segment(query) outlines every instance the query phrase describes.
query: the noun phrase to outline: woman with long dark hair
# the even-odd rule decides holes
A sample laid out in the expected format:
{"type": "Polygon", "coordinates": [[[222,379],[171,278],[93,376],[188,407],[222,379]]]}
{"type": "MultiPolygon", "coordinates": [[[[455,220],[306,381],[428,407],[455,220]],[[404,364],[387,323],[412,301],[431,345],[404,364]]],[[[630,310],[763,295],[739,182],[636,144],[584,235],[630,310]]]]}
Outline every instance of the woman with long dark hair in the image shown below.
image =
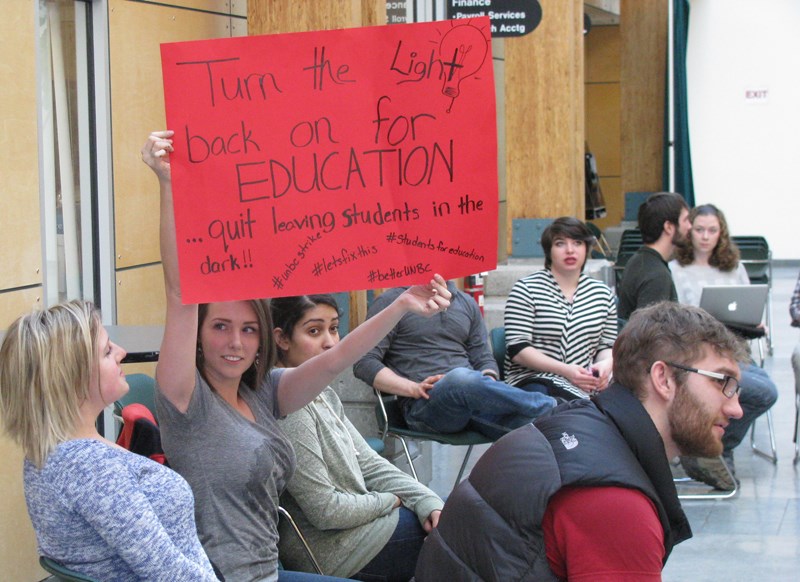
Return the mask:
{"type": "MultiPolygon", "coordinates": [[[[323,570],[327,573],[353,579],[405,582],[413,577],[418,554],[425,537],[437,524],[443,502],[435,493],[375,453],[345,415],[342,403],[334,390],[328,386],[310,403],[278,422],[297,453],[297,469],[280,500],[299,524],[323,570]]],[[[271,300],[275,341],[281,366],[296,367],[339,344],[339,309],[332,295],[306,295],[271,300]]],[[[279,548],[283,564],[291,569],[311,571],[296,537],[282,530],[279,548]]]]}
{"type": "Polygon", "coordinates": [[[237,301],[214,303],[203,306],[182,303],[180,286],[169,155],[173,150],[172,131],[153,132],[142,149],[142,158],[159,179],[161,198],[161,253],[166,292],[166,314],[165,331],[156,372],[158,413],[164,450],[170,463],[191,485],[197,501],[198,532],[207,554],[227,578],[238,580],[299,580],[313,575],[278,571],[278,499],[294,472],[296,463],[294,450],[276,420],[303,407],[316,397],[334,378],[386,335],[406,312],[431,315],[448,306],[450,293],[439,274],[427,286],[414,286],[397,298],[383,316],[366,321],[335,347],[295,368],[273,368],[275,362],[272,323],[266,301],[237,301]]]}

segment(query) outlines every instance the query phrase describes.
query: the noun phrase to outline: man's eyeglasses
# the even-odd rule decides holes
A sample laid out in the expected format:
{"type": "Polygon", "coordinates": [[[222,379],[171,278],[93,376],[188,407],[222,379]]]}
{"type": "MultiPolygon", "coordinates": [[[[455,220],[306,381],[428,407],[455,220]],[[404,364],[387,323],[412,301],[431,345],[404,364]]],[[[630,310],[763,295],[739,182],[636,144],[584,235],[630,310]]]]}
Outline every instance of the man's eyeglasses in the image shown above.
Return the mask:
{"type": "Polygon", "coordinates": [[[685,371],[694,373],[714,379],[718,384],[722,392],[727,398],[731,398],[735,395],[739,393],[740,389],[739,381],[735,377],[720,373],[703,370],[675,363],[671,362],[664,362],[668,365],[685,371]]]}

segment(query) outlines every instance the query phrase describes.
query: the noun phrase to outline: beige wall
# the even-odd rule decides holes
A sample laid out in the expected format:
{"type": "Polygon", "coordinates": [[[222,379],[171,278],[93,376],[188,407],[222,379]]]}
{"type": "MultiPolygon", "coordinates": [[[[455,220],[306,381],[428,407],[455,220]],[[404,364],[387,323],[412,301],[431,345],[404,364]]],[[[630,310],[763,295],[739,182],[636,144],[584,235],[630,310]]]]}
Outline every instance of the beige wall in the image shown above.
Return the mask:
{"type": "Polygon", "coordinates": [[[0,292],[14,288],[41,284],[41,257],[38,251],[40,238],[39,231],[37,112],[32,96],[36,94],[35,37],[34,11],[32,3],[16,0],[5,5],[0,24],[0,30],[6,49],[13,47],[13,52],[4,49],[4,60],[10,61],[11,68],[4,67],[2,88],[0,92],[0,110],[3,116],[3,129],[0,133],[0,183],[2,187],[3,210],[0,214],[0,229],[6,241],[13,240],[14,245],[4,244],[1,251],[2,267],[0,271],[0,292]]]}
{"type": "MultiPolygon", "coordinates": [[[[514,218],[544,218],[565,215],[584,216],[584,118],[583,9],[581,0],[541,0],[543,18],[536,30],[527,36],[505,39],[505,104],[507,205],[509,226],[514,218]]],[[[511,250],[511,229],[507,228],[507,249],[511,250]]]]}
{"type": "Polygon", "coordinates": [[[586,140],[595,158],[607,212],[606,217],[592,221],[602,228],[619,224],[624,215],[624,201],[621,190],[621,134],[620,35],[619,26],[592,27],[585,39],[585,78],[586,140]]]}
{"type": "MultiPolygon", "coordinates": [[[[158,189],[156,179],[139,159],[138,152],[150,131],[166,127],[160,54],[160,43],[244,35],[247,31],[245,20],[229,18],[229,2],[225,0],[182,0],[167,6],[119,0],[111,0],[109,18],[110,70],[112,113],[116,268],[117,322],[129,325],[155,325],[163,322],[165,305],[161,271],[158,245],[158,189]],[[221,13],[215,14],[193,10],[185,10],[175,6],[187,6],[221,13]]],[[[245,2],[232,5],[237,14],[242,13],[245,2]]]]}
{"type": "MultiPolygon", "coordinates": [[[[139,159],[138,152],[149,131],[165,125],[159,50],[159,43],[246,34],[245,20],[229,18],[229,13],[245,16],[245,0],[161,0],[167,6],[118,0],[109,0],[109,13],[115,221],[117,316],[120,324],[155,324],[163,322],[164,307],[163,286],[157,247],[158,195],[156,181],[139,159]],[[216,14],[194,10],[180,10],[178,6],[222,13],[216,14]]],[[[0,248],[0,329],[4,329],[23,312],[42,303],[42,292],[36,92],[36,35],[34,1],[16,0],[3,3],[3,16],[0,20],[0,37],[15,50],[2,56],[3,83],[0,87],[0,109],[3,113],[3,131],[0,135],[0,179],[3,210],[0,214],[0,229],[6,242],[0,248]]],[[[0,437],[0,559],[3,580],[38,581],[47,575],[39,566],[35,538],[25,507],[21,475],[22,451],[5,436],[0,437]]],[[[153,364],[126,366],[126,372],[143,371],[153,374],[153,364]]]]}
{"type": "Polygon", "coordinates": [[[621,0],[620,38],[621,44],[621,146],[622,192],[661,190],[662,184],[665,81],[666,76],[667,22],[667,0],[621,0]]]}
{"type": "MultiPolygon", "coordinates": [[[[3,130],[0,134],[0,193],[3,209],[0,213],[0,228],[4,242],[0,247],[0,329],[4,329],[21,313],[41,302],[41,261],[39,224],[37,114],[34,97],[36,90],[34,3],[22,0],[4,3],[0,27],[0,34],[5,47],[13,47],[13,51],[3,51],[3,81],[0,85],[0,109],[3,119],[3,130]]],[[[20,448],[5,436],[0,436],[0,523],[0,561],[3,578],[9,580],[40,580],[44,573],[38,565],[34,533],[27,514],[23,492],[21,472],[23,455],[20,448]]]]}
{"type": "Polygon", "coordinates": [[[662,187],[664,107],[667,30],[667,0],[622,0],[619,26],[593,27],[585,41],[586,115],[586,139],[596,158],[607,210],[607,217],[593,221],[602,228],[619,224],[624,217],[625,193],[637,191],[658,191],[662,187]]]}

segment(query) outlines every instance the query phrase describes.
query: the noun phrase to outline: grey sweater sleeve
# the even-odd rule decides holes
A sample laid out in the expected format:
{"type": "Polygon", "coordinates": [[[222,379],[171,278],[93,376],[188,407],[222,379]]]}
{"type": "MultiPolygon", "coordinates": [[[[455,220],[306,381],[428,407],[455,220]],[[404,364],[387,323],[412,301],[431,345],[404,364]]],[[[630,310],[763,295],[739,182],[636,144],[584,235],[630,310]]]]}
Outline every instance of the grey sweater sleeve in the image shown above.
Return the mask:
{"type": "Polygon", "coordinates": [[[341,450],[329,428],[322,424],[318,426],[312,408],[315,404],[310,404],[279,422],[281,426],[293,445],[297,459],[297,470],[286,488],[312,525],[320,530],[349,529],[372,521],[391,512],[395,501],[394,494],[387,492],[366,491],[362,493],[340,486],[336,482],[349,481],[354,463],[343,458],[335,459],[332,455],[341,450]],[[327,440],[323,444],[320,439],[327,440]]]}
{"type": "Polygon", "coordinates": [[[444,504],[441,498],[426,486],[420,483],[376,453],[363,438],[354,426],[346,418],[345,423],[353,439],[356,448],[359,452],[358,463],[364,478],[367,488],[372,491],[383,491],[390,492],[400,498],[402,504],[416,514],[421,524],[425,522],[432,511],[442,509],[444,504]]]}

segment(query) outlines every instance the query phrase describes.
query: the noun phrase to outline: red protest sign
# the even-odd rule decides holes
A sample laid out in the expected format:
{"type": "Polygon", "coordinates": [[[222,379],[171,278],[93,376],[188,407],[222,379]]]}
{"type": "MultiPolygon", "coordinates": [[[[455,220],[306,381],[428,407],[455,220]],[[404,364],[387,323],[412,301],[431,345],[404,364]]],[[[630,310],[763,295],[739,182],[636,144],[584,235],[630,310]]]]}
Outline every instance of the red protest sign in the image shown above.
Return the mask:
{"type": "Polygon", "coordinates": [[[387,287],[428,281],[435,271],[452,278],[496,267],[497,220],[496,120],[488,18],[167,44],[161,46],[168,127],[175,131],[171,160],[178,248],[183,299],[191,303],[387,287]]]}

